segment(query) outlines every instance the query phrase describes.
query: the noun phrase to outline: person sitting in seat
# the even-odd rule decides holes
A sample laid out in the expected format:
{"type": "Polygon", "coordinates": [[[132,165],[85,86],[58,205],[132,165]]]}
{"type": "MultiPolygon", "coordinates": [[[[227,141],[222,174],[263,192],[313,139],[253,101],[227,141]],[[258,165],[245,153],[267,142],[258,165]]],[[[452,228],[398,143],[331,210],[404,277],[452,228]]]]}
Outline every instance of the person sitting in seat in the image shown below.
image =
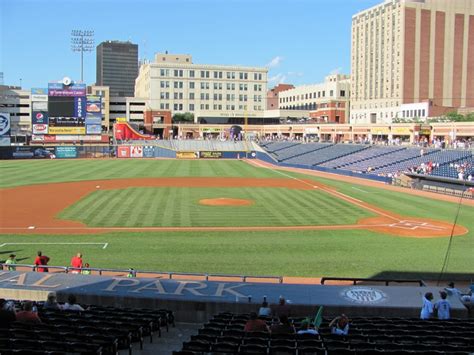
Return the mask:
{"type": "Polygon", "coordinates": [[[17,312],[16,316],[16,320],[19,322],[25,323],[36,324],[42,323],[42,322],[37,313],[33,311],[33,304],[31,301],[27,301],[25,302],[24,302],[22,311],[17,312]]]}
{"type": "Polygon", "coordinates": [[[348,335],[349,329],[349,321],[348,317],[344,314],[341,314],[341,315],[335,318],[330,322],[329,327],[331,329],[331,333],[337,335],[344,335],[344,336],[348,335]]]}
{"type": "Polygon", "coordinates": [[[273,306],[272,309],[272,314],[275,316],[279,317],[283,315],[287,316],[285,317],[290,317],[291,313],[290,308],[286,301],[284,297],[280,296],[278,305],[273,306]]]}
{"type": "Polygon", "coordinates": [[[279,318],[279,323],[277,324],[272,325],[271,329],[271,333],[274,334],[295,334],[295,329],[293,325],[290,322],[287,316],[282,314],[279,318]]]}
{"type": "Polygon", "coordinates": [[[268,302],[264,301],[261,306],[258,313],[258,316],[264,316],[268,317],[271,316],[271,309],[268,305],[268,302]]]}
{"type": "Polygon", "coordinates": [[[77,301],[75,296],[71,294],[71,295],[68,296],[68,302],[64,304],[63,309],[63,310],[76,311],[84,311],[84,308],[75,302],[77,302],[77,301]]]}
{"type": "Polygon", "coordinates": [[[50,292],[47,297],[47,299],[44,304],[43,307],[44,309],[49,310],[61,310],[62,308],[62,307],[57,301],[57,297],[55,292],[50,292]]]}
{"type": "Polygon", "coordinates": [[[246,323],[244,329],[245,332],[268,332],[269,330],[268,326],[264,320],[258,319],[257,313],[253,312],[250,313],[250,318],[246,323]]]}
{"type": "Polygon", "coordinates": [[[314,328],[310,327],[310,323],[308,320],[304,320],[301,324],[301,326],[300,330],[298,330],[297,334],[308,334],[317,335],[319,334],[317,330],[314,328]]]}
{"type": "Polygon", "coordinates": [[[16,320],[16,316],[15,312],[14,307],[8,307],[7,301],[4,298],[0,299],[0,324],[9,324],[15,321],[16,320]]]}

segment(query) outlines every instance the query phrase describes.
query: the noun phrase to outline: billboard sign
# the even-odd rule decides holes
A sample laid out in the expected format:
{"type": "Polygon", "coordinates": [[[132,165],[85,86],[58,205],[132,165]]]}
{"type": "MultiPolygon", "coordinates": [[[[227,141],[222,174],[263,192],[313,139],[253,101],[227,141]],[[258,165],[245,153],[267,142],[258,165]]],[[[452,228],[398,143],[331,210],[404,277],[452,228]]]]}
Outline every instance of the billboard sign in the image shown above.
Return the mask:
{"type": "Polygon", "coordinates": [[[144,146],[143,149],[143,157],[148,158],[153,158],[154,156],[154,147],[152,146],[144,146]]]}
{"type": "Polygon", "coordinates": [[[10,127],[11,129],[10,122],[10,113],[0,113],[0,137],[3,136],[10,136],[10,127]]]}
{"type": "Polygon", "coordinates": [[[207,159],[218,159],[222,158],[222,152],[218,151],[201,151],[200,154],[200,158],[207,159]]]}
{"type": "Polygon", "coordinates": [[[55,126],[50,126],[49,129],[49,134],[64,135],[86,135],[85,126],[79,127],[75,126],[77,127],[69,126],[70,127],[65,126],[61,127],[55,126]]]}
{"type": "Polygon", "coordinates": [[[117,157],[120,158],[129,158],[130,156],[130,146],[118,146],[117,149],[117,157]]]}
{"type": "Polygon", "coordinates": [[[48,124],[48,113],[44,111],[33,111],[32,114],[32,124],[48,124]]]}
{"type": "Polygon", "coordinates": [[[44,95],[48,96],[48,89],[46,88],[32,88],[31,91],[31,95],[44,95]]]}
{"type": "Polygon", "coordinates": [[[85,117],[86,115],[86,109],[85,111],[86,105],[86,101],[84,97],[75,97],[74,100],[74,111],[75,117],[85,117]]]}
{"type": "Polygon", "coordinates": [[[101,113],[95,113],[87,112],[86,115],[86,119],[85,123],[87,124],[101,125],[102,121],[102,117],[101,113]]]}
{"type": "Polygon", "coordinates": [[[51,96],[71,96],[75,97],[80,96],[86,96],[86,84],[77,84],[75,83],[67,86],[62,84],[63,83],[49,83],[48,86],[48,95],[51,96]]]}
{"type": "Polygon", "coordinates": [[[87,112],[96,113],[101,113],[101,96],[93,96],[89,95],[88,97],[87,95],[87,104],[86,108],[87,112]]]}
{"type": "Polygon", "coordinates": [[[0,136],[0,146],[10,146],[11,142],[11,140],[10,136],[0,136]]]}
{"type": "Polygon", "coordinates": [[[73,146],[59,146],[55,148],[55,152],[56,158],[77,158],[78,154],[77,151],[77,147],[73,146]]]}
{"type": "Polygon", "coordinates": [[[36,101],[38,102],[33,101],[32,104],[32,110],[35,111],[48,111],[48,102],[46,101],[36,101]]]}
{"type": "Polygon", "coordinates": [[[48,95],[40,95],[32,94],[31,97],[31,101],[34,102],[47,102],[48,100],[48,95]]]}
{"type": "Polygon", "coordinates": [[[102,126],[99,124],[87,124],[86,127],[86,134],[101,134],[102,132],[102,126]]]}
{"type": "Polygon", "coordinates": [[[32,126],[33,134],[41,134],[41,135],[49,133],[48,132],[48,125],[46,124],[33,124],[32,126]]]}
{"type": "Polygon", "coordinates": [[[141,146],[131,146],[130,149],[130,157],[135,158],[142,158],[143,156],[143,147],[141,146]]]}

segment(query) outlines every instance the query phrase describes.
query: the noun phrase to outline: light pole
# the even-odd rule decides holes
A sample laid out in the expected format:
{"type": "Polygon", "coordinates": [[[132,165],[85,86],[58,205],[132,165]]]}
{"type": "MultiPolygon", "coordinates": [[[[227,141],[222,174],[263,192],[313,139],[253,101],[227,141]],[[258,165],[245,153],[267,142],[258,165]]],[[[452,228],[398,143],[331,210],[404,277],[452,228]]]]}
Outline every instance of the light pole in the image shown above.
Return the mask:
{"type": "Polygon", "coordinates": [[[83,82],[83,56],[84,52],[92,52],[94,49],[94,31],[90,30],[71,30],[71,48],[73,52],[81,52],[81,82],[83,82]]]}

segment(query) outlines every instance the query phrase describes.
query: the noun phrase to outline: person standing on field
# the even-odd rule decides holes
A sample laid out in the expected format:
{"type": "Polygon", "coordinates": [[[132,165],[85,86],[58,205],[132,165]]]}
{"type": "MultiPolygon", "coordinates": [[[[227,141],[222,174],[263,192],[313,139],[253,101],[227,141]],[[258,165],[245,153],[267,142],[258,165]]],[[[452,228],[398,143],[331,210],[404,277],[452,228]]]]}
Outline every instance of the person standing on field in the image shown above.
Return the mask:
{"type": "Polygon", "coordinates": [[[83,266],[82,255],[80,252],[75,255],[77,256],[72,257],[71,262],[71,266],[75,269],[70,272],[74,274],[78,274],[80,273],[83,266]]]}
{"type": "Polygon", "coordinates": [[[41,251],[37,251],[37,256],[33,264],[37,266],[36,271],[39,272],[48,272],[48,268],[44,267],[39,267],[47,265],[50,259],[48,256],[44,255],[43,256],[41,251]]]}
{"type": "Polygon", "coordinates": [[[5,262],[5,264],[9,265],[7,267],[8,271],[16,271],[16,267],[13,265],[17,264],[16,257],[16,255],[14,254],[10,254],[9,259],[8,258],[5,262]]]}

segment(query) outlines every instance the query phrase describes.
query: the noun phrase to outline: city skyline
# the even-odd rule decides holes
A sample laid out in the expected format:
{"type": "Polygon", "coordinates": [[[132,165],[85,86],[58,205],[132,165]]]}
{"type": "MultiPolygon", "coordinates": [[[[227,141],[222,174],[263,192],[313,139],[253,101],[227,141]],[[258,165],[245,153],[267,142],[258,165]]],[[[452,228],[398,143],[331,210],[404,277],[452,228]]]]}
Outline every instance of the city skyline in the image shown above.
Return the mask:
{"type": "MultiPolygon", "coordinates": [[[[130,41],[139,45],[139,58],[151,60],[156,52],[165,52],[192,55],[194,63],[269,67],[269,87],[283,82],[301,85],[321,82],[327,74],[338,72],[350,75],[351,18],[354,14],[382,2],[382,0],[327,0],[267,1],[233,0],[229,1],[209,0],[158,1],[142,0],[132,2],[128,1],[82,1],[79,7],[77,2],[66,1],[3,0],[0,6],[2,15],[0,72],[4,72],[4,84],[9,85],[21,85],[27,89],[33,87],[44,87],[48,81],[59,80],[66,74],[76,80],[80,80],[80,56],[70,50],[70,34],[72,29],[95,30],[95,46],[106,40],[130,41]]],[[[95,51],[84,55],[84,78],[86,83],[92,84],[96,81],[95,51]]]]}

